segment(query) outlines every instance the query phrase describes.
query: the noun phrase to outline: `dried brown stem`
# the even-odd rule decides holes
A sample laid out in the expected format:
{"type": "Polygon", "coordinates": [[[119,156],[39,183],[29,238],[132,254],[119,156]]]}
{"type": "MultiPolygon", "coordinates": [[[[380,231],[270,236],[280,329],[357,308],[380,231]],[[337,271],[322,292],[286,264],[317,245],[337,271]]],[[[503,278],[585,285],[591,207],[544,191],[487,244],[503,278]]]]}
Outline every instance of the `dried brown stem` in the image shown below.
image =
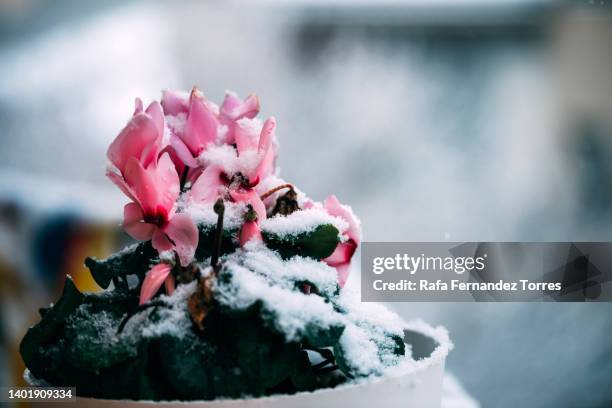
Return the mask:
{"type": "Polygon", "coordinates": [[[286,188],[290,188],[288,189],[293,190],[294,188],[292,184],[286,183],[288,184],[283,184],[276,187],[266,192],[259,197],[263,200],[264,200],[276,192],[280,190],[286,188]]]}

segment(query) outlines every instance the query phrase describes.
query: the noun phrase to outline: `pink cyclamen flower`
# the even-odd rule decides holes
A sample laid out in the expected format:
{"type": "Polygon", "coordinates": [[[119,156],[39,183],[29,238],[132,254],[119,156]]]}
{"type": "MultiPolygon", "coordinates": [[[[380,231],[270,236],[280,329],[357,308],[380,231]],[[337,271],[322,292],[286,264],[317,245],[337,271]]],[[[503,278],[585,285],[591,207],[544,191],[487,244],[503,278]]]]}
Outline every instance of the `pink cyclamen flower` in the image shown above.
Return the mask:
{"type": "Polygon", "coordinates": [[[246,176],[251,186],[255,186],[264,178],[274,172],[274,162],[275,158],[274,143],[276,128],[276,121],[273,116],[265,121],[258,135],[255,127],[247,120],[238,121],[235,131],[235,139],[239,160],[242,159],[248,162],[246,167],[248,167],[246,176]]]}
{"type": "Polygon", "coordinates": [[[123,226],[127,233],[137,240],[152,240],[153,247],[159,252],[170,250],[176,251],[182,265],[188,265],[193,257],[198,241],[198,231],[191,218],[185,213],[175,213],[174,206],[179,194],[179,178],[174,165],[169,155],[165,152],[158,161],[154,161],[145,168],[138,160],[132,157],[128,160],[122,177],[114,173],[113,181],[120,183],[121,189],[134,201],[124,206],[124,219],[123,226]]]}
{"type": "Polygon", "coordinates": [[[158,291],[164,283],[166,287],[166,292],[170,295],[174,290],[174,278],[171,274],[172,266],[166,263],[161,263],[152,267],[147,273],[141,287],[140,293],[139,306],[150,300],[158,291]]]}
{"type": "Polygon", "coordinates": [[[221,123],[227,127],[227,131],[224,142],[232,145],[235,141],[235,134],[236,122],[244,118],[253,119],[259,112],[260,108],[258,96],[251,93],[243,102],[237,95],[232,92],[226,91],[225,98],[220,108],[219,117],[221,123]]]}
{"type": "Polygon", "coordinates": [[[155,101],[150,104],[144,112],[141,99],[137,98],[135,104],[135,111],[131,119],[108,148],[107,153],[108,158],[121,174],[124,174],[125,168],[129,159],[134,157],[146,167],[152,162],[156,160],[159,153],[162,147],[162,142],[164,127],[164,118],[160,104],[155,101]]]}
{"type": "Polygon", "coordinates": [[[179,158],[189,167],[198,167],[197,157],[206,149],[209,144],[213,144],[217,141],[218,129],[220,123],[213,105],[205,99],[203,95],[194,86],[188,98],[184,98],[180,93],[165,90],[162,95],[162,106],[167,117],[169,127],[171,131],[170,142],[179,158]]]}
{"type": "Polygon", "coordinates": [[[346,230],[340,232],[348,239],[344,242],[339,243],[333,253],[323,261],[337,270],[339,286],[343,287],[347,281],[350,270],[351,260],[361,240],[361,234],[359,221],[353,213],[350,207],[341,204],[335,196],[332,195],[324,201],[324,208],[330,215],[339,217],[343,219],[347,222],[348,226],[346,230]]]}

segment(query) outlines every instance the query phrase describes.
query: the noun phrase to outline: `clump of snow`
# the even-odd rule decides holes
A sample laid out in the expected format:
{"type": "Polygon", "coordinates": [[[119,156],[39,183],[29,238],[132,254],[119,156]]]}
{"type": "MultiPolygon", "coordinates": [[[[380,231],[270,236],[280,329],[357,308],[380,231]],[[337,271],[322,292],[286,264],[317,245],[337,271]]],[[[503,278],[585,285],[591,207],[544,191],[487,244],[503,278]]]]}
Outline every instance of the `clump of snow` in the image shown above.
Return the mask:
{"type": "Polygon", "coordinates": [[[213,165],[222,167],[225,173],[229,175],[240,173],[247,175],[253,172],[261,161],[262,156],[257,149],[250,149],[243,152],[239,155],[235,147],[227,144],[217,145],[209,144],[205,150],[199,155],[198,160],[202,165],[207,166],[213,165]]]}
{"type": "Polygon", "coordinates": [[[331,224],[340,231],[345,231],[348,227],[347,222],[341,218],[330,215],[324,209],[312,208],[293,212],[287,216],[279,215],[262,221],[260,224],[261,230],[281,236],[294,235],[312,231],[321,225],[327,224],[331,224]]]}
{"type": "MultiPolygon", "coordinates": [[[[250,137],[255,138],[259,138],[263,125],[262,121],[259,118],[255,117],[251,119],[246,117],[240,119],[236,122],[238,126],[245,130],[245,134],[250,137]]],[[[255,144],[256,147],[258,144],[258,140],[255,144]]]]}
{"type": "MultiPolygon", "coordinates": [[[[307,275],[315,279],[320,278],[323,273],[332,271],[325,269],[314,273],[315,265],[309,265],[309,269],[299,273],[295,270],[303,261],[298,260],[288,269],[293,269],[293,273],[286,269],[285,262],[280,259],[276,253],[262,247],[260,251],[239,251],[223,260],[224,272],[230,274],[232,283],[224,285],[216,284],[215,289],[215,299],[221,303],[234,309],[245,309],[257,302],[261,301],[264,308],[275,316],[274,323],[276,328],[284,334],[287,341],[297,341],[309,326],[315,326],[326,330],[343,324],[343,317],[334,311],[333,305],[317,295],[307,295],[286,284],[279,284],[282,277],[289,278],[289,282],[298,275],[307,275]]],[[[322,268],[327,268],[321,263],[322,268]]]]}
{"type": "Polygon", "coordinates": [[[233,146],[225,144],[217,146],[209,144],[203,151],[198,158],[199,162],[205,166],[214,165],[222,167],[226,173],[231,174],[239,171],[239,166],[237,152],[233,146]]]}
{"type": "Polygon", "coordinates": [[[345,288],[341,291],[336,304],[343,309],[349,320],[357,323],[363,325],[377,326],[390,333],[394,333],[400,335],[406,327],[406,323],[401,317],[384,306],[380,304],[371,302],[361,302],[359,292],[345,288]]]}
{"type": "Polygon", "coordinates": [[[186,113],[179,113],[174,116],[171,115],[165,116],[165,120],[168,127],[176,134],[183,134],[185,126],[187,117],[186,113]]]}
{"type": "Polygon", "coordinates": [[[363,376],[380,374],[384,368],[379,358],[377,345],[371,340],[366,331],[353,324],[348,324],[339,340],[339,344],[343,351],[346,362],[357,375],[363,376]]]}
{"type": "Polygon", "coordinates": [[[192,322],[187,309],[188,299],[194,292],[196,288],[196,283],[195,281],[185,285],[178,285],[171,296],[165,295],[159,297],[167,306],[153,307],[139,313],[131,318],[127,323],[122,333],[125,336],[159,337],[163,335],[168,334],[181,338],[191,333],[192,322]],[[155,318],[151,318],[153,314],[157,314],[155,318]]]}
{"type": "Polygon", "coordinates": [[[296,283],[306,281],[313,285],[318,289],[319,293],[329,297],[333,296],[338,289],[337,276],[336,270],[325,263],[306,257],[297,256],[285,261],[272,251],[268,250],[260,243],[251,240],[246,246],[241,259],[242,265],[253,271],[265,271],[266,276],[271,283],[282,286],[288,289],[294,289],[296,283]]]}
{"type": "Polygon", "coordinates": [[[221,125],[221,124],[217,126],[217,133],[215,142],[218,144],[222,144],[225,143],[226,137],[229,130],[227,126],[225,125],[221,125]]]}
{"type": "MultiPolygon", "coordinates": [[[[213,225],[217,224],[218,215],[214,211],[214,203],[210,202],[208,203],[190,203],[184,210],[184,212],[191,216],[196,224],[213,225]]],[[[246,203],[236,203],[229,201],[224,201],[225,210],[224,211],[224,228],[228,229],[239,228],[243,222],[243,216],[246,210],[246,203]]]]}

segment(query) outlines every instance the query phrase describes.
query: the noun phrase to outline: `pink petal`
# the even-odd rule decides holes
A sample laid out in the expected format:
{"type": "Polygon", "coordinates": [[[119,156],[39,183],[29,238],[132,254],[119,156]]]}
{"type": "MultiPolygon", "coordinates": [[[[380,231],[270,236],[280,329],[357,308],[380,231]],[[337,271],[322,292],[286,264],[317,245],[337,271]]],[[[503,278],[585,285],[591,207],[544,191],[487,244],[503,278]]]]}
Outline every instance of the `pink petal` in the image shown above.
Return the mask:
{"type": "Polygon", "coordinates": [[[182,161],[186,165],[190,167],[194,167],[198,166],[198,162],[193,156],[190,150],[180,138],[174,134],[170,134],[170,144],[176,153],[176,154],[182,161]]]}
{"type": "Polygon", "coordinates": [[[334,266],[349,262],[357,248],[357,244],[351,240],[344,243],[339,243],[333,253],[327,258],[323,259],[323,261],[332,266],[334,266]]]}
{"type": "Polygon", "coordinates": [[[144,216],[139,204],[135,203],[130,203],[124,206],[124,216],[123,227],[130,236],[139,241],[150,240],[156,228],[156,226],[152,224],[146,223],[142,220],[144,216]]]}
{"type": "Polygon", "coordinates": [[[218,121],[214,114],[210,111],[204,102],[203,98],[196,91],[192,91],[190,99],[190,106],[184,132],[181,138],[194,156],[198,156],[206,147],[210,143],[214,143],[217,136],[218,121]]]}
{"type": "Polygon", "coordinates": [[[224,100],[220,108],[220,112],[225,116],[231,119],[231,114],[234,110],[238,108],[242,102],[236,94],[232,92],[226,91],[224,100]]]}
{"type": "Polygon", "coordinates": [[[350,239],[348,242],[338,244],[334,252],[328,257],[322,260],[336,269],[338,277],[339,286],[342,288],[347,281],[350,269],[351,260],[357,248],[357,243],[350,239]]]}
{"type": "Polygon", "coordinates": [[[265,205],[258,194],[254,189],[250,189],[245,191],[230,190],[230,195],[235,203],[244,202],[251,205],[256,213],[258,217],[258,221],[262,221],[267,217],[265,205]]]}
{"type": "Polygon", "coordinates": [[[160,155],[167,154],[168,154],[172,161],[175,167],[176,171],[180,178],[185,170],[186,167],[185,164],[178,155],[173,147],[174,146],[167,145],[160,153],[160,155]]]}
{"type": "Polygon", "coordinates": [[[132,156],[127,163],[124,174],[125,180],[140,204],[146,215],[155,215],[157,211],[157,205],[159,201],[158,187],[154,178],[152,172],[147,172],[139,161],[132,156]]]}
{"type": "Polygon", "coordinates": [[[264,124],[261,131],[259,141],[258,148],[259,162],[252,173],[249,176],[249,180],[253,185],[257,179],[261,180],[266,176],[273,172],[274,162],[274,153],[272,147],[276,126],[276,120],[271,116],[264,124]]]}
{"type": "Polygon", "coordinates": [[[242,248],[248,241],[255,240],[258,242],[262,242],[262,237],[260,229],[257,222],[253,221],[245,221],[242,226],[239,239],[239,243],[242,248]]]}
{"type": "Polygon", "coordinates": [[[129,159],[133,157],[140,159],[144,150],[149,146],[156,143],[161,136],[155,123],[150,116],[144,113],[137,113],[130,121],[108,148],[107,157],[119,170],[123,175],[125,172],[125,168],[129,159]]]}
{"type": "Polygon", "coordinates": [[[219,188],[225,184],[221,177],[222,171],[223,171],[221,167],[217,165],[211,165],[206,168],[193,184],[189,193],[191,200],[203,203],[215,201],[220,195],[219,188]]]}
{"type": "Polygon", "coordinates": [[[162,155],[157,164],[153,163],[146,169],[143,168],[142,164],[135,159],[131,157],[126,166],[125,180],[136,197],[146,215],[154,216],[159,215],[164,217],[168,216],[180,192],[179,179],[172,161],[169,155],[166,153],[162,155]]]}
{"type": "Polygon", "coordinates": [[[249,126],[249,123],[238,122],[235,124],[234,133],[237,150],[239,155],[244,152],[248,150],[252,150],[257,149],[258,145],[258,136],[254,130],[254,126],[249,126]]]}
{"type": "Polygon", "coordinates": [[[174,215],[164,229],[165,234],[173,243],[174,249],[179,257],[181,265],[186,266],[192,261],[198,243],[199,235],[198,230],[190,216],[184,213],[180,213],[175,215],[174,215]]]}
{"type": "Polygon", "coordinates": [[[151,242],[153,247],[160,253],[165,251],[169,251],[173,249],[172,242],[168,238],[163,230],[158,228],[154,231],[151,242]]]}
{"type": "Polygon", "coordinates": [[[118,186],[123,193],[132,200],[136,202],[139,202],[122,176],[109,169],[106,173],[106,176],[117,186],[118,186]]]}
{"type": "Polygon", "coordinates": [[[135,108],[133,116],[134,115],[144,112],[143,111],[143,103],[141,99],[140,98],[136,98],[135,101],[135,108]]]}
{"type": "Polygon", "coordinates": [[[253,118],[258,114],[260,108],[258,96],[254,94],[250,94],[243,102],[233,93],[227,91],[225,99],[220,109],[222,114],[230,120],[235,121],[244,117],[253,118]]]}
{"type": "Polygon", "coordinates": [[[251,183],[258,179],[261,180],[274,173],[276,154],[274,148],[270,148],[266,153],[256,168],[253,174],[254,178],[250,178],[251,183]]]}
{"type": "Polygon", "coordinates": [[[338,279],[338,283],[340,288],[343,288],[347,281],[349,276],[351,263],[350,262],[348,263],[343,264],[336,266],[335,267],[335,268],[337,272],[338,279]]]}
{"type": "Polygon", "coordinates": [[[180,193],[180,180],[176,170],[176,168],[169,154],[165,153],[160,158],[156,168],[147,169],[155,172],[155,180],[159,189],[158,211],[161,208],[165,213],[170,213],[180,193]]]}
{"type": "Polygon", "coordinates": [[[165,115],[175,116],[181,113],[187,114],[189,107],[189,98],[185,94],[181,92],[164,90],[162,93],[162,97],[161,104],[163,108],[165,115]]]}
{"type": "Polygon", "coordinates": [[[161,105],[157,101],[153,101],[146,109],[146,113],[150,116],[159,132],[159,135],[163,135],[164,129],[164,116],[161,105]]]}
{"type": "Polygon", "coordinates": [[[276,126],[276,121],[273,116],[265,121],[260,134],[258,149],[258,153],[262,154],[268,151],[271,145],[275,134],[276,126]]]}
{"type": "Polygon", "coordinates": [[[314,203],[311,199],[307,199],[304,203],[303,205],[303,209],[309,209],[314,208],[314,203]]]}
{"type": "Polygon", "coordinates": [[[147,273],[141,287],[139,304],[141,305],[145,303],[153,297],[157,292],[166,279],[170,274],[172,267],[165,263],[161,263],[151,268],[147,273]]]}
{"type": "Polygon", "coordinates": [[[325,200],[324,205],[325,208],[330,215],[340,217],[346,221],[349,225],[349,230],[348,228],[347,234],[350,239],[354,240],[357,245],[360,243],[361,237],[360,225],[358,220],[353,213],[351,208],[345,205],[342,205],[334,195],[331,195],[325,200]]]}

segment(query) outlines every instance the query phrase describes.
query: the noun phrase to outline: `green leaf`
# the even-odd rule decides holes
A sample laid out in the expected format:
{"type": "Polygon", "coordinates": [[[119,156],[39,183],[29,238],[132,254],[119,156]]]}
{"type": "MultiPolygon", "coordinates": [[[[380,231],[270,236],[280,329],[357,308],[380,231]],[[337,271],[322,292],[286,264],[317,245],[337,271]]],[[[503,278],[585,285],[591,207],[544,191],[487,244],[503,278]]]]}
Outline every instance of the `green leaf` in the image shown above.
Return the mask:
{"type": "Polygon", "coordinates": [[[316,389],[318,384],[317,377],[313,369],[306,351],[301,351],[297,360],[296,358],[294,369],[291,375],[291,380],[296,391],[312,391],[316,389]]]}
{"type": "MultiPolygon", "coordinates": [[[[319,325],[319,321],[315,321],[305,323],[304,327],[296,333],[296,341],[302,343],[308,348],[319,348],[330,347],[337,343],[344,330],[345,326],[339,322],[337,324],[324,327],[319,325]]],[[[276,312],[263,306],[261,309],[260,315],[265,326],[284,337],[284,331],[278,327],[277,323],[279,318],[276,312]]]]}
{"type": "Polygon", "coordinates": [[[216,355],[219,360],[214,366],[234,367],[238,369],[233,371],[240,373],[240,379],[242,383],[238,389],[233,389],[237,384],[236,374],[230,372],[231,379],[213,384],[216,396],[228,394],[228,396],[243,395],[263,395],[267,390],[275,387],[290,377],[300,350],[298,342],[286,342],[284,336],[268,328],[262,320],[261,315],[262,305],[260,301],[246,309],[236,310],[221,306],[217,306],[205,320],[205,326],[220,351],[216,355]],[[224,394],[217,394],[222,387],[224,394]]]}
{"type": "Polygon", "coordinates": [[[94,279],[99,286],[106,289],[114,278],[124,277],[127,275],[138,275],[141,279],[149,269],[152,260],[157,257],[157,253],[154,249],[149,241],[133,245],[103,260],[89,257],[85,260],[85,264],[89,269],[94,279]]]}
{"type": "Polygon", "coordinates": [[[127,360],[137,355],[137,346],[134,340],[126,336],[117,336],[117,329],[124,315],[124,311],[116,304],[98,302],[96,303],[86,303],[77,308],[67,321],[65,331],[66,353],[65,357],[70,364],[85,371],[97,372],[127,360]]]}
{"type": "Polygon", "coordinates": [[[327,257],[332,254],[339,242],[339,230],[331,224],[318,225],[320,226],[310,232],[302,233],[295,235],[288,235],[282,236],[266,231],[262,231],[262,235],[265,243],[268,247],[276,251],[285,259],[298,255],[305,256],[319,260],[327,257]]]}
{"type": "Polygon", "coordinates": [[[46,309],[42,321],[28,330],[20,345],[20,353],[26,365],[35,376],[39,378],[49,378],[48,374],[52,373],[61,362],[61,347],[55,344],[57,338],[61,336],[65,320],[83,301],[84,295],[78,291],[71,278],[67,275],[62,295],[56,304],[50,308],[46,309]]]}

